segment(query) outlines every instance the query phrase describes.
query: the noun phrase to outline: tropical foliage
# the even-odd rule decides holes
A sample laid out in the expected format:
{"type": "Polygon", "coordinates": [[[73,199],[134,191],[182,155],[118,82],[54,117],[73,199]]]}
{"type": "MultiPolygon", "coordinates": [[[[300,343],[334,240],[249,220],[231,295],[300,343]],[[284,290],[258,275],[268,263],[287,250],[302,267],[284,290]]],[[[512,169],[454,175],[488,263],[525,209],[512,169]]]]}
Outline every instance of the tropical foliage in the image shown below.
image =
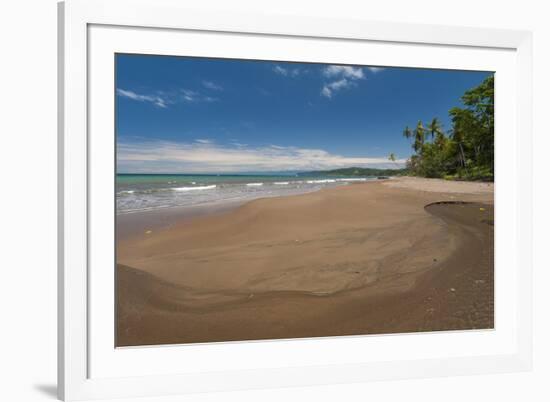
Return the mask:
{"type": "Polygon", "coordinates": [[[390,176],[403,175],[407,173],[406,169],[398,169],[400,168],[392,169],[364,168],[359,167],[352,167],[348,168],[344,168],[331,170],[321,171],[302,172],[297,174],[299,176],[315,176],[319,175],[334,176],[349,176],[353,177],[376,176],[390,176]]]}
{"type": "Polygon", "coordinates": [[[403,136],[411,142],[414,153],[408,161],[406,166],[411,174],[425,177],[454,178],[472,180],[493,180],[494,176],[494,76],[489,76],[480,85],[465,92],[461,99],[464,107],[454,107],[449,112],[452,126],[446,133],[438,119],[434,117],[426,126],[422,121],[418,121],[414,129],[406,127],[403,132],[403,136]]]}

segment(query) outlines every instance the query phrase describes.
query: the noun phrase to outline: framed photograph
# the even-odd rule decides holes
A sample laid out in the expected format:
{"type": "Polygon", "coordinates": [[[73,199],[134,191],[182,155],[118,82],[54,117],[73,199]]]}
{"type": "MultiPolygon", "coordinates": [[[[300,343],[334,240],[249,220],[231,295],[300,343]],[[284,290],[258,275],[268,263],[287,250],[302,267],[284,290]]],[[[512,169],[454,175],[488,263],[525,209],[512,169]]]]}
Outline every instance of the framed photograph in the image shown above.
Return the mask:
{"type": "Polygon", "coordinates": [[[154,396],[183,393],[529,370],[531,366],[531,33],[527,32],[270,15],[245,15],[186,8],[180,0],[69,0],[59,5],[59,397],[65,400],[154,396]]]}

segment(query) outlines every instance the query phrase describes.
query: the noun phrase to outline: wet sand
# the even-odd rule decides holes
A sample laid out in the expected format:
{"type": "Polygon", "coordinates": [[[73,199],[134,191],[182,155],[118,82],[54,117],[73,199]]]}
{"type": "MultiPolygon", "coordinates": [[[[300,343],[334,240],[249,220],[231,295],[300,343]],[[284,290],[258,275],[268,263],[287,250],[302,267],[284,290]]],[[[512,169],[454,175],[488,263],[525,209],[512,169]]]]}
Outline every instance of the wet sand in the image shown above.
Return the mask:
{"type": "Polygon", "coordinates": [[[117,255],[117,346],[328,336],[487,328],[493,328],[493,187],[483,182],[467,188],[461,183],[404,178],[394,180],[349,185],[302,195],[256,200],[226,211],[179,220],[175,218],[169,226],[119,237],[117,255]]]}

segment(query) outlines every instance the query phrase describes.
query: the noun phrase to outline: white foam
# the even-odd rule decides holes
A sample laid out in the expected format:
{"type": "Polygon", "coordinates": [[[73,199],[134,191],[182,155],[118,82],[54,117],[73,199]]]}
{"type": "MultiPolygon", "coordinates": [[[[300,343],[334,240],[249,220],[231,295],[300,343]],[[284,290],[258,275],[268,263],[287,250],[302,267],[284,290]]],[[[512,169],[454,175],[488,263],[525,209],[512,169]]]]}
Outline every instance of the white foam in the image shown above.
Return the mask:
{"type": "Polygon", "coordinates": [[[275,185],[287,185],[289,184],[288,180],[287,182],[274,182],[275,185]]]}
{"type": "Polygon", "coordinates": [[[139,212],[143,212],[172,207],[171,206],[173,205],[157,205],[155,206],[148,207],[129,209],[122,209],[119,211],[117,211],[117,214],[122,214],[139,212]]]}
{"type": "Polygon", "coordinates": [[[120,191],[120,194],[132,194],[136,191],[132,190],[128,190],[124,191],[120,191]]]}
{"type": "Polygon", "coordinates": [[[250,186],[261,186],[264,184],[262,183],[248,183],[245,185],[250,186]]]}
{"type": "Polygon", "coordinates": [[[178,191],[189,191],[208,190],[213,189],[217,187],[216,185],[210,185],[206,186],[202,186],[190,187],[184,187],[174,188],[171,190],[178,191]]]}
{"type": "Polygon", "coordinates": [[[328,183],[333,183],[337,181],[334,179],[322,179],[320,180],[308,180],[307,183],[310,184],[328,183]]]}

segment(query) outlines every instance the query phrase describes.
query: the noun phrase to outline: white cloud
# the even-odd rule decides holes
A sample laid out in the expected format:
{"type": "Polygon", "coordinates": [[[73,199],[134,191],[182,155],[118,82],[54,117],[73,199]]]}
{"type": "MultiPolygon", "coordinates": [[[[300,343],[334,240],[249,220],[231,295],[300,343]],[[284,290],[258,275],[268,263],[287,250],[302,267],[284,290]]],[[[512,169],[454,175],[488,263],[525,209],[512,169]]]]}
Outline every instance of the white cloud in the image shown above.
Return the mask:
{"type": "Polygon", "coordinates": [[[223,89],[223,87],[211,81],[204,80],[202,83],[205,88],[216,91],[222,91],[223,89]]]}
{"type": "Polygon", "coordinates": [[[123,89],[117,88],[116,92],[120,96],[128,98],[136,101],[143,102],[148,102],[152,103],[157,106],[162,108],[166,108],[168,101],[164,98],[158,95],[148,95],[138,94],[132,91],[123,89]]]}
{"type": "Polygon", "coordinates": [[[321,95],[327,97],[327,98],[331,98],[336,91],[354,86],[355,84],[354,82],[345,78],[342,78],[342,79],[328,83],[324,85],[321,91],[321,95]]]}
{"type": "Polygon", "coordinates": [[[380,67],[367,67],[368,70],[373,73],[377,73],[382,71],[386,68],[380,67]]]}
{"type": "Polygon", "coordinates": [[[344,66],[335,65],[331,65],[326,67],[323,71],[323,75],[329,78],[337,78],[341,77],[351,79],[361,79],[365,78],[365,76],[362,67],[344,66]]]}
{"type": "Polygon", "coordinates": [[[364,68],[349,66],[329,65],[322,70],[322,74],[327,78],[333,80],[324,84],[321,90],[321,95],[330,99],[337,91],[355,86],[355,82],[366,78],[363,69],[364,68]]]}
{"type": "Polygon", "coordinates": [[[198,93],[194,91],[185,89],[182,89],[181,91],[183,95],[182,95],[184,100],[190,102],[194,102],[196,99],[198,95],[198,93]]]}
{"type": "Polygon", "coordinates": [[[154,105],[162,108],[166,108],[170,105],[184,102],[187,103],[210,102],[218,101],[219,99],[203,94],[199,92],[187,89],[181,89],[178,91],[172,91],[168,92],[162,91],[157,91],[151,94],[139,94],[133,91],[119,88],[116,91],[119,96],[127,98],[135,101],[152,103],[154,105]]]}
{"type": "Polygon", "coordinates": [[[284,68],[278,65],[272,68],[274,72],[280,75],[293,78],[297,77],[306,71],[307,70],[302,70],[299,68],[284,68]]]}
{"type": "Polygon", "coordinates": [[[191,90],[187,89],[181,89],[180,92],[181,92],[183,101],[191,103],[202,102],[214,102],[218,100],[217,98],[212,97],[204,95],[196,91],[191,90]]]}
{"type": "MultiPolygon", "coordinates": [[[[371,157],[365,156],[351,157],[333,154],[321,149],[313,149],[273,145],[261,147],[251,147],[243,144],[228,146],[223,146],[210,142],[201,142],[197,140],[193,143],[182,143],[166,141],[146,141],[134,143],[120,142],[117,147],[118,170],[122,172],[179,173],[195,173],[269,171],[300,171],[329,169],[354,166],[367,167],[396,167],[385,157],[371,157]]],[[[404,166],[405,160],[401,159],[396,161],[398,165],[404,166]]]]}

